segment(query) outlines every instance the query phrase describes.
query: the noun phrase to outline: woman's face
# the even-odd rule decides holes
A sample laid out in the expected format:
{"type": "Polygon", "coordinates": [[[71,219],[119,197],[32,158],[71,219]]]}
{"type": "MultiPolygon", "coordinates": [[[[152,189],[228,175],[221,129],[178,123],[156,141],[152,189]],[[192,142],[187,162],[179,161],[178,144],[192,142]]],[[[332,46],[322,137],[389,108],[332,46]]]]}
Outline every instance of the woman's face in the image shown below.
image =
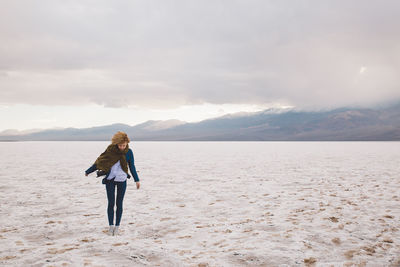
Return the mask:
{"type": "Polygon", "coordinates": [[[118,148],[122,151],[126,148],[127,144],[127,142],[123,142],[125,143],[118,144],[118,148]]]}

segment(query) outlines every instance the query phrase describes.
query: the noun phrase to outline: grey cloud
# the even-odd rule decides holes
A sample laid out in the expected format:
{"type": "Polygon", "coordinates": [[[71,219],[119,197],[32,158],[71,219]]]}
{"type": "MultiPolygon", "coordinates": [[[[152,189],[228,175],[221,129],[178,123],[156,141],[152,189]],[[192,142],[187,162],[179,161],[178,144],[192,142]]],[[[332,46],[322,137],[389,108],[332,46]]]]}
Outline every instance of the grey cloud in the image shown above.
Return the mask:
{"type": "Polygon", "coordinates": [[[109,107],[121,107],[130,105],[165,108],[207,102],[219,104],[228,103],[261,104],[279,102],[300,107],[328,107],[371,104],[400,98],[399,82],[400,56],[400,23],[399,18],[400,2],[393,1],[188,1],[43,1],[39,6],[31,1],[3,1],[0,5],[0,79],[0,104],[21,103],[52,105],[80,105],[95,103],[109,107]]]}

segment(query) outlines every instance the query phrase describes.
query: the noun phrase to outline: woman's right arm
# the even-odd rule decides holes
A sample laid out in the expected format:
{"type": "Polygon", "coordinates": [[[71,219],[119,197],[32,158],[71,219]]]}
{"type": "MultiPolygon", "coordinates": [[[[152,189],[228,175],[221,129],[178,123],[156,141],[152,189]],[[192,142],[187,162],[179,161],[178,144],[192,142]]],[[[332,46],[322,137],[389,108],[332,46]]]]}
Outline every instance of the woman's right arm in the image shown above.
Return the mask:
{"type": "Polygon", "coordinates": [[[93,164],[92,166],[85,171],[85,175],[87,176],[91,173],[97,170],[96,164],[93,164]]]}

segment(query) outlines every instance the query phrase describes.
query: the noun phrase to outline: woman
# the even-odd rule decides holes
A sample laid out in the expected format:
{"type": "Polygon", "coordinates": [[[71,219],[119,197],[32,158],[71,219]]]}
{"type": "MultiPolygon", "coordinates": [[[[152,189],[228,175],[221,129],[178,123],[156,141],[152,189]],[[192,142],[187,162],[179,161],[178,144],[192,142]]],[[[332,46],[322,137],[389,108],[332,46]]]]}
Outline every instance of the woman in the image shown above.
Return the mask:
{"type": "Polygon", "coordinates": [[[89,169],[84,172],[86,176],[95,171],[98,170],[98,176],[106,175],[102,183],[106,185],[106,187],[108,202],[108,213],[109,229],[108,233],[111,235],[117,235],[121,219],[123,208],[123,200],[126,189],[126,180],[131,177],[128,173],[128,166],[135,180],[137,189],[141,187],[134,163],[134,158],[132,150],[129,148],[128,144],[130,141],[126,133],[122,132],[117,132],[112,138],[112,142],[102,154],[97,159],[93,165],[89,169]],[[114,216],[115,194],[115,187],[117,188],[116,207],[117,205],[116,214],[116,219],[115,228],[113,222],[114,216]]]}

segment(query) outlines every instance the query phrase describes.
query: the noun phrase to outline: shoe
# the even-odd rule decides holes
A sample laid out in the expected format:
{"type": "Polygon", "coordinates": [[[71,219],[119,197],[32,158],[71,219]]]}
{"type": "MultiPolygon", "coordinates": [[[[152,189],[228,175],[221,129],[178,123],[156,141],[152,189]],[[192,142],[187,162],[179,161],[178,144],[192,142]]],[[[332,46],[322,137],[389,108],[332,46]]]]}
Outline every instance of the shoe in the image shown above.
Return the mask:
{"type": "Polygon", "coordinates": [[[112,225],[109,226],[108,235],[113,235],[114,231],[114,226],[112,225]]]}
{"type": "Polygon", "coordinates": [[[113,233],[114,237],[115,236],[119,234],[119,226],[115,226],[113,233]]]}

